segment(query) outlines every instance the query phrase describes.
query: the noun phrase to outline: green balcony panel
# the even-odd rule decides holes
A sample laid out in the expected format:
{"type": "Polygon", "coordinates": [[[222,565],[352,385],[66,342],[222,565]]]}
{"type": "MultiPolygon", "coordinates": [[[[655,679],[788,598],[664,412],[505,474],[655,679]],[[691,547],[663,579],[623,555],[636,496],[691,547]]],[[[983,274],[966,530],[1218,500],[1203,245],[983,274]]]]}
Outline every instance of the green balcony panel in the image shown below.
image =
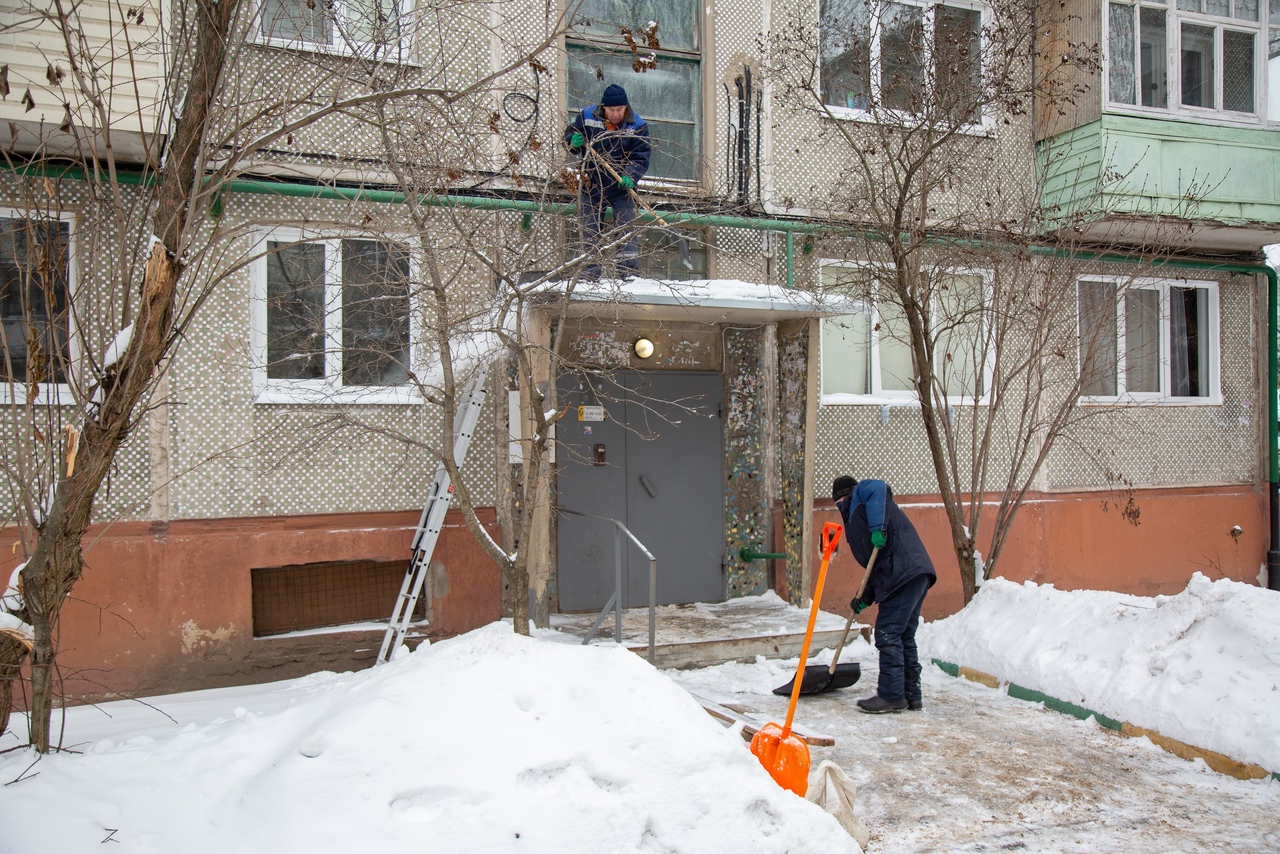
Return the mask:
{"type": "Polygon", "coordinates": [[[1083,225],[1087,236],[1124,242],[1157,242],[1193,249],[1253,251],[1280,238],[1280,131],[1202,124],[1142,117],[1105,115],[1100,119],[1039,143],[1037,149],[1042,188],[1042,202],[1052,226],[1083,225]],[[1155,224],[1172,220],[1196,225],[1193,229],[1158,229],[1155,224]]]}

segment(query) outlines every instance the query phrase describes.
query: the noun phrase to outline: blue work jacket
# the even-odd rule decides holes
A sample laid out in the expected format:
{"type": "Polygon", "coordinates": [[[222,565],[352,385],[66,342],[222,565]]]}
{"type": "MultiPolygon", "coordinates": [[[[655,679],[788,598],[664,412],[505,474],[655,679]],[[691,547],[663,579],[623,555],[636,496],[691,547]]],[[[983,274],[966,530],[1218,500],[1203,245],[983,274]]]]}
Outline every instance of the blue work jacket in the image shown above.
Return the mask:
{"type": "Polygon", "coordinates": [[[872,552],[871,531],[882,530],[886,536],[886,545],[880,551],[862,597],[866,605],[882,602],[908,582],[921,575],[928,575],[930,588],[936,581],[936,570],[915,528],[893,499],[892,491],[883,480],[861,480],[850,495],[836,503],[844,522],[846,539],[857,561],[865,568],[872,552]]]}
{"type": "Polygon", "coordinates": [[[601,159],[620,177],[629,177],[638,183],[650,166],[651,148],[648,124],[629,107],[622,124],[612,131],[607,129],[602,106],[596,105],[585,108],[564,132],[564,140],[567,145],[573,133],[577,132],[583,135],[587,151],[583,151],[583,168],[589,191],[601,193],[608,198],[618,198],[628,191],[619,185],[616,177],[601,165],[601,159]]]}

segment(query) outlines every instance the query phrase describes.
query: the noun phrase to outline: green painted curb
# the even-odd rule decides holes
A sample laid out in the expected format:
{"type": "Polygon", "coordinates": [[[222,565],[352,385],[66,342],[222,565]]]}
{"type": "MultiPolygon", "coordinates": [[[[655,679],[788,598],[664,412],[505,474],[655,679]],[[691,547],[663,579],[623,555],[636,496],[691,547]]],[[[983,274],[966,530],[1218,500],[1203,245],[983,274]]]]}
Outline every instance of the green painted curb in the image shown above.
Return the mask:
{"type": "MultiPolygon", "coordinates": [[[[1092,716],[1102,727],[1118,732],[1122,732],[1122,722],[1081,706],[1046,695],[1041,692],[1009,682],[1006,687],[1006,693],[1016,699],[1041,703],[1051,710],[1070,715],[1080,720],[1086,720],[1092,716]]],[[[951,676],[956,677],[960,676],[960,666],[932,658],[932,663],[951,676]]]]}
{"type": "MultiPolygon", "coordinates": [[[[1010,682],[1006,684],[1005,689],[1008,695],[1016,699],[1041,703],[1047,708],[1083,720],[1093,717],[1100,726],[1124,735],[1123,723],[1078,705],[1054,698],[1037,691],[1010,682]]],[[[933,664],[952,677],[960,677],[961,666],[937,659],[931,659],[933,664]]],[[[1280,781],[1280,772],[1270,772],[1270,780],[1280,781]]]]}
{"type": "Polygon", "coordinates": [[[1106,716],[1081,706],[1054,698],[1037,691],[1020,686],[1015,683],[1009,683],[1007,692],[1009,696],[1019,699],[1042,703],[1048,708],[1074,717],[1083,721],[1092,716],[1099,724],[1108,729],[1118,732],[1122,732],[1122,723],[1106,716]]]}

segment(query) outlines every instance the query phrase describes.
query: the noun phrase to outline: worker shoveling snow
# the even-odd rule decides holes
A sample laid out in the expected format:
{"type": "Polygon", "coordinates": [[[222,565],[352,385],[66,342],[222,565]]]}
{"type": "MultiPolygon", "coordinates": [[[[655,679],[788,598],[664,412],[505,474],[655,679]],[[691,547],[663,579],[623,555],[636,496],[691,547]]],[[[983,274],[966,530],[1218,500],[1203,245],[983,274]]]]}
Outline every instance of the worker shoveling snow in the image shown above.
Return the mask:
{"type": "MultiPolygon", "coordinates": [[[[67,711],[65,744],[80,752],[37,757],[27,749],[0,754],[0,778],[9,783],[0,802],[0,851],[100,851],[102,842],[123,843],[129,852],[349,852],[359,850],[574,852],[857,852],[858,846],[833,815],[776,785],[736,733],[717,724],[686,692],[639,657],[620,648],[571,646],[517,636],[505,624],[494,624],[370,670],[339,675],[326,673],[270,685],[207,691],[67,711]]],[[[0,750],[19,743],[12,732],[0,739],[0,750]]]]}

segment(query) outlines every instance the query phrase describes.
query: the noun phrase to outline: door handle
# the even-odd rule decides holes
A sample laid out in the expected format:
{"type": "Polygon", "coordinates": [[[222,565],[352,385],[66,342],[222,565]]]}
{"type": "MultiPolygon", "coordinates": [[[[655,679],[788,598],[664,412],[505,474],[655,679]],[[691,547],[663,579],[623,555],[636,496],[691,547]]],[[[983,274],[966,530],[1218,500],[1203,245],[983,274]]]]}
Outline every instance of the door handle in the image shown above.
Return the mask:
{"type": "Polygon", "coordinates": [[[652,485],[647,476],[641,475],[639,478],[640,483],[647,493],[652,498],[656,498],[656,493],[652,485]]]}

